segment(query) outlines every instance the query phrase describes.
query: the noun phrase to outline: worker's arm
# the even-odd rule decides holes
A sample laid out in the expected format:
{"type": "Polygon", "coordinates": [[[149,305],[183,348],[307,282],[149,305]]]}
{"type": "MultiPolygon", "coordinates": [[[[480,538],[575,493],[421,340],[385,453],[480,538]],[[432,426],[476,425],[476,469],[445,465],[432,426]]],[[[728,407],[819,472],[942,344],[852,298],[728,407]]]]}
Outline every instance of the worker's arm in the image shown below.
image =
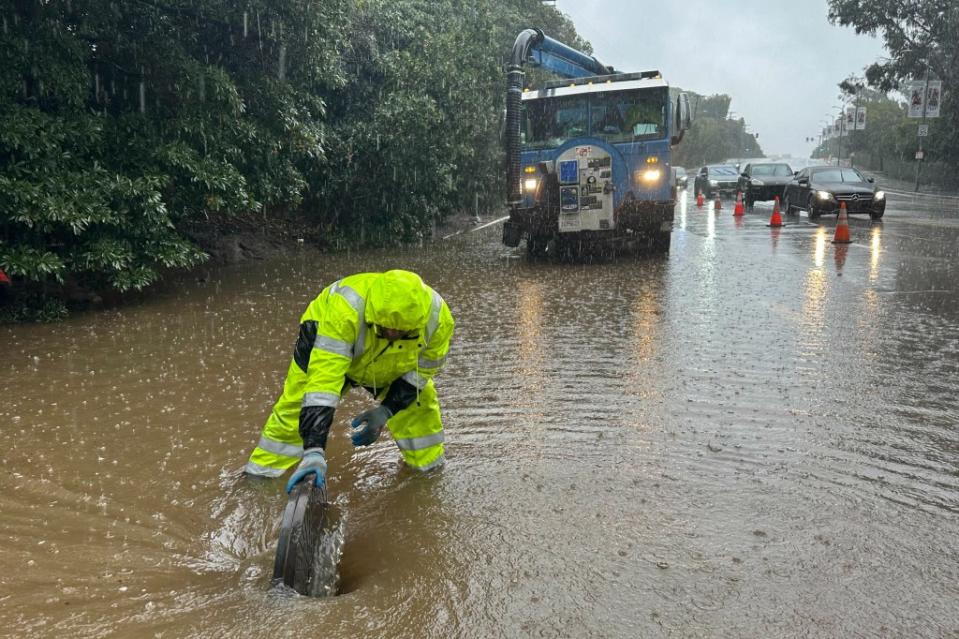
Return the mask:
{"type": "Polygon", "coordinates": [[[305,449],[316,448],[325,448],[328,435],[333,418],[353,355],[353,348],[360,330],[357,313],[342,295],[325,291],[308,308],[303,318],[314,318],[317,328],[309,352],[307,375],[299,421],[299,431],[305,449]]]}

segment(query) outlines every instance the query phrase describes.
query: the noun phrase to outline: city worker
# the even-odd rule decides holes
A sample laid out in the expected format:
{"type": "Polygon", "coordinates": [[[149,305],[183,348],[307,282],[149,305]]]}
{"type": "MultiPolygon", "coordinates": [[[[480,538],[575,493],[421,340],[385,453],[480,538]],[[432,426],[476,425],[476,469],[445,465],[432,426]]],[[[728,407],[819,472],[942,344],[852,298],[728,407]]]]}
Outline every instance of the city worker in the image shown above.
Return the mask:
{"type": "Polygon", "coordinates": [[[327,467],[325,448],[334,413],[342,395],[351,387],[364,386],[380,403],[352,419],[351,439],[354,446],[368,446],[377,440],[384,426],[388,427],[407,465],[422,472],[439,466],[444,462],[443,430],[439,403],[432,378],[444,365],[455,323],[446,302],[414,273],[399,269],[383,273],[365,273],[348,276],[326,287],[310,304],[300,320],[299,335],[281,396],[276,402],[245,468],[247,474],[276,478],[299,462],[286,487],[289,493],[298,482],[311,475],[315,486],[324,485],[327,467]]]}

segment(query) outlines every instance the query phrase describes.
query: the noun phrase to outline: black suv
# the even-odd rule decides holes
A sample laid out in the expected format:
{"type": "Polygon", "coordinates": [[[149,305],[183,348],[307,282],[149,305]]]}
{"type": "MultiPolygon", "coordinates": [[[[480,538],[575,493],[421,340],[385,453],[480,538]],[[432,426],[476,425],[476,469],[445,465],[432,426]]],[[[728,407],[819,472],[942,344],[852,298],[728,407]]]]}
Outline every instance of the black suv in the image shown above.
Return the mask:
{"type": "Polygon", "coordinates": [[[735,166],[731,165],[718,164],[703,166],[695,177],[694,190],[697,195],[701,191],[706,198],[711,198],[714,193],[735,195],[738,184],[738,172],[735,166]]]}
{"type": "Polygon", "coordinates": [[[784,163],[762,162],[764,163],[755,162],[746,165],[738,181],[738,190],[743,192],[744,202],[747,208],[751,209],[756,201],[763,201],[772,200],[776,197],[783,198],[785,186],[793,177],[793,172],[790,166],[784,163]]]}

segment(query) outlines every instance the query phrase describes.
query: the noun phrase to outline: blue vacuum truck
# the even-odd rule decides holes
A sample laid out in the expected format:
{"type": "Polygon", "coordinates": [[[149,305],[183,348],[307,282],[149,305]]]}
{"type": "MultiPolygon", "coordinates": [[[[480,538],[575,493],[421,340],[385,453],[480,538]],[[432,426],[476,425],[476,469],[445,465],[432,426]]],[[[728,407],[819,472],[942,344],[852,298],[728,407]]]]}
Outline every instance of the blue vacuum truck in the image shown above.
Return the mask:
{"type": "Polygon", "coordinates": [[[574,251],[632,249],[664,253],[669,251],[676,195],[671,176],[671,148],[680,143],[691,122],[687,94],[673,94],[658,70],[624,73],[602,64],[595,58],[546,36],[540,29],[527,29],[517,36],[508,62],[505,135],[509,219],[503,226],[503,244],[515,248],[525,239],[528,253],[532,256],[574,251]],[[564,79],[548,81],[540,88],[525,86],[525,65],[543,68],[564,79]]]}

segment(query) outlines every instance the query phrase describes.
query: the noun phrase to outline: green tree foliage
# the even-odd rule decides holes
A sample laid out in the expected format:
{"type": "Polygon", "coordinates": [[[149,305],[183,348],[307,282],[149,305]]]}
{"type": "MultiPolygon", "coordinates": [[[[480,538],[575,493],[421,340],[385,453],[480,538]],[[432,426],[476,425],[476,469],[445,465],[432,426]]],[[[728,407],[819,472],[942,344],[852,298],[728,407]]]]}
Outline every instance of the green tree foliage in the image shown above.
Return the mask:
{"type": "Polygon", "coordinates": [[[22,0],[4,8],[0,46],[0,266],[24,285],[77,280],[90,287],[110,286],[121,291],[140,289],[157,279],[162,268],[192,266],[206,256],[178,230],[184,220],[300,203],[306,173],[323,161],[323,91],[343,83],[337,54],[347,14],[333,2],[325,8],[298,0],[248,3],[241,8],[233,3],[76,0],[49,3],[22,0]]]}

